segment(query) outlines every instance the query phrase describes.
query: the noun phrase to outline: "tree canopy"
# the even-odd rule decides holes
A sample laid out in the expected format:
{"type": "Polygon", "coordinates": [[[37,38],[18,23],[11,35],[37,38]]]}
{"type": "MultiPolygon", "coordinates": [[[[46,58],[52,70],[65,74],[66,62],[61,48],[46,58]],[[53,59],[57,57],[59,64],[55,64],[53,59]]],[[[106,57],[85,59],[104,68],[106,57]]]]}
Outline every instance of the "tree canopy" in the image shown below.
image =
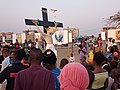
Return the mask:
{"type": "Polygon", "coordinates": [[[116,26],[120,26],[120,11],[117,12],[117,13],[113,15],[108,18],[108,22],[107,23],[111,25],[112,24],[114,24],[116,26]]]}

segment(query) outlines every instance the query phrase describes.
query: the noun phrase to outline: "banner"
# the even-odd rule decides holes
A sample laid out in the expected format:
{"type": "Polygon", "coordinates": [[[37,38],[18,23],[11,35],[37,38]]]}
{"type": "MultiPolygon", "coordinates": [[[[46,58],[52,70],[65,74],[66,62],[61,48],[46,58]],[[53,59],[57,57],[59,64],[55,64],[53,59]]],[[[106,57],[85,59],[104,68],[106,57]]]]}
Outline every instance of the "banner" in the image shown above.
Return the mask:
{"type": "Polygon", "coordinates": [[[56,31],[52,36],[53,40],[53,43],[58,45],[67,44],[68,42],[72,42],[72,34],[67,32],[69,31],[67,30],[60,30],[56,31]]]}
{"type": "Polygon", "coordinates": [[[23,43],[25,43],[26,38],[26,34],[24,33],[21,34],[22,42],[23,43]]]}
{"type": "Polygon", "coordinates": [[[105,32],[101,32],[101,36],[102,40],[106,40],[105,36],[105,32]]]}
{"type": "Polygon", "coordinates": [[[16,39],[16,34],[12,34],[12,43],[15,44],[17,37],[16,39]]]}

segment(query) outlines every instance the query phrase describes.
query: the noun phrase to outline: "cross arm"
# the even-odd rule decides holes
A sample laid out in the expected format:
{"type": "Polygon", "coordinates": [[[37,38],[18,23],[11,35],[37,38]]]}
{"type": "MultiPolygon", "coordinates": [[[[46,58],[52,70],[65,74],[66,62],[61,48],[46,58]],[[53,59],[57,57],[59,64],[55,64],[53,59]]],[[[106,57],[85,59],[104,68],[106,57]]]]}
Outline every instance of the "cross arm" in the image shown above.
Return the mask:
{"type": "Polygon", "coordinates": [[[32,20],[32,22],[36,27],[38,31],[41,35],[43,38],[47,36],[47,34],[42,32],[38,26],[36,22],[36,20],[32,20]]]}
{"type": "Polygon", "coordinates": [[[48,22],[48,26],[50,26],[55,27],[55,23],[57,28],[58,27],[63,27],[63,23],[57,22],[50,22],[52,21],[48,22]]]}
{"type": "MultiPolygon", "coordinates": [[[[25,24],[28,25],[34,25],[35,27],[35,25],[32,21],[34,20],[32,19],[25,19],[25,24]]],[[[38,26],[44,26],[44,22],[43,21],[37,20],[38,22],[38,26]]]]}

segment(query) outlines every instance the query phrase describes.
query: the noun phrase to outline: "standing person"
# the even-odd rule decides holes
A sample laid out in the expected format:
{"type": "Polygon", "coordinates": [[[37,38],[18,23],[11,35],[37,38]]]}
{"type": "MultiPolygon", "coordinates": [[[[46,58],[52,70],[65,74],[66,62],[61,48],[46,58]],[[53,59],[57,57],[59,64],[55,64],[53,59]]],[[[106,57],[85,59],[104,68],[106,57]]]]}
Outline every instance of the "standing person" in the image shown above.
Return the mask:
{"type": "Polygon", "coordinates": [[[40,48],[40,44],[38,40],[39,39],[36,39],[35,46],[36,48],[40,48]]]}
{"type": "Polygon", "coordinates": [[[99,37],[97,43],[98,41],[98,52],[101,52],[102,50],[102,39],[100,38],[99,37]]]}
{"type": "MultiPolygon", "coordinates": [[[[27,68],[27,67],[21,64],[20,62],[20,58],[17,56],[20,56],[21,54],[20,53],[18,54],[19,51],[12,51],[10,55],[10,59],[13,61],[12,66],[9,66],[4,69],[0,74],[0,83],[4,81],[6,78],[7,81],[6,90],[13,90],[14,88],[14,81],[16,76],[19,71],[27,68]],[[20,54],[20,55],[19,55],[19,54],[20,54]]],[[[3,89],[2,88],[2,90],[3,90],[3,89]]]]}
{"type": "Polygon", "coordinates": [[[119,90],[120,88],[120,70],[118,69],[113,69],[111,72],[111,76],[114,80],[113,84],[112,85],[111,90],[119,90]]]}
{"type": "Polygon", "coordinates": [[[112,46],[116,45],[115,46],[117,45],[114,38],[113,40],[112,38],[112,46]]]}
{"type": "Polygon", "coordinates": [[[89,64],[93,64],[94,51],[93,48],[91,49],[90,50],[88,54],[88,62],[89,64]]]}
{"type": "Polygon", "coordinates": [[[108,83],[108,72],[104,69],[102,68],[102,64],[105,60],[106,59],[104,55],[100,52],[96,52],[94,55],[93,61],[94,65],[94,69],[95,68],[93,72],[94,72],[95,78],[92,85],[92,90],[105,90],[106,87],[107,89],[108,83]]]}
{"type": "Polygon", "coordinates": [[[73,54],[72,52],[69,58],[70,63],[71,62],[75,62],[75,56],[74,58],[73,54]]]}
{"type": "Polygon", "coordinates": [[[59,79],[60,81],[60,86],[61,90],[85,90],[89,84],[89,76],[87,71],[85,67],[79,63],[75,62],[71,63],[70,63],[65,66],[61,71],[59,79]]]}
{"type": "Polygon", "coordinates": [[[60,90],[60,84],[58,78],[60,74],[60,68],[59,70],[56,66],[56,62],[57,60],[56,56],[52,50],[48,49],[43,53],[44,58],[43,61],[43,66],[47,69],[51,71],[52,71],[53,75],[54,75],[55,85],[56,90],[60,90]]]}
{"type": "MultiPolygon", "coordinates": [[[[6,45],[4,49],[3,47],[2,54],[4,58],[3,62],[2,60],[1,68],[1,72],[7,67],[10,65],[11,65],[10,55],[10,51],[8,46],[7,48],[6,45]]],[[[1,89],[5,90],[2,88],[5,88],[7,83],[6,80],[1,84],[0,83],[1,89]]]]}
{"type": "Polygon", "coordinates": [[[42,50],[44,50],[45,42],[43,38],[41,43],[42,47],[42,50]]]}
{"type": "Polygon", "coordinates": [[[108,39],[107,48],[107,52],[111,51],[110,50],[111,45],[112,47],[112,38],[110,38],[108,39]]]}
{"type": "Polygon", "coordinates": [[[20,43],[19,45],[18,39],[16,39],[15,46],[16,49],[19,49],[20,47],[20,43]]]}
{"type": "Polygon", "coordinates": [[[86,61],[86,57],[84,56],[81,61],[81,64],[85,67],[87,68],[88,67],[88,63],[86,61]]]}
{"type": "Polygon", "coordinates": [[[37,26],[35,27],[39,30],[38,31],[46,42],[47,43],[46,47],[46,51],[47,49],[51,49],[55,54],[57,57],[57,52],[53,43],[53,40],[51,34],[51,32],[48,27],[46,30],[47,30],[47,34],[42,32],[38,26],[35,20],[31,21],[37,26]]]}
{"type": "Polygon", "coordinates": [[[41,50],[36,48],[32,48],[30,51],[30,54],[29,55],[31,64],[30,68],[24,70],[19,72],[15,80],[15,85],[14,90],[55,90],[54,79],[53,74],[49,71],[45,69],[41,66],[41,63],[43,59],[43,55],[41,50]]]}
{"type": "Polygon", "coordinates": [[[23,44],[23,48],[27,55],[29,52],[29,44],[26,38],[25,41],[23,44]]]}
{"type": "Polygon", "coordinates": [[[2,52],[4,59],[2,63],[1,70],[1,71],[5,69],[5,68],[11,64],[10,61],[10,57],[9,59],[10,55],[10,51],[9,48],[3,48],[2,52]]]}
{"type": "Polygon", "coordinates": [[[79,48],[78,53],[79,51],[80,63],[82,59],[85,55],[86,56],[87,51],[85,46],[80,45],[79,48]]]}
{"type": "Polygon", "coordinates": [[[31,39],[29,39],[28,44],[30,48],[34,46],[34,44],[31,39]]]}

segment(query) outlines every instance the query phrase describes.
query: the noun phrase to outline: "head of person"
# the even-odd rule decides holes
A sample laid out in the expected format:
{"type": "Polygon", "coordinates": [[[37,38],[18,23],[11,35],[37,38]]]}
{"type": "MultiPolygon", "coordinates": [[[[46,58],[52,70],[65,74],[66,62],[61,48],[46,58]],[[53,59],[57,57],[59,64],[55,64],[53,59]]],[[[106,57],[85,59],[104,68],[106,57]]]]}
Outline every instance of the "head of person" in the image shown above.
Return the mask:
{"type": "Polygon", "coordinates": [[[61,69],[67,64],[69,63],[68,59],[64,58],[63,58],[60,63],[60,67],[59,65],[60,69],[61,69]]]}
{"type": "Polygon", "coordinates": [[[109,56],[108,58],[108,62],[111,62],[112,60],[112,56],[109,56]]]}
{"type": "Polygon", "coordinates": [[[101,34],[99,34],[98,37],[101,37],[101,34]]]}
{"type": "Polygon", "coordinates": [[[10,52],[8,48],[3,48],[2,53],[2,54],[5,59],[8,55],[9,57],[9,52],[10,52]]]}
{"type": "Polygon", "coordinates": [[[113,69],[111,72],[111,77],[114,79],[119,79],[120,77],[120,70],[118,69],[113,69]]]}
{"type": "Polygon", "coordinates": [[[25,53],[24,49],[19,49],[18,52],[18,56],[17,54],[18,60],[22,61],[21,60],[26,56],[26,51],[25,53]]]}
{"type": "Polygon", "coordinates": [[[107,39],[109,40],[110,43],[112,40],[112,38],[107,39]]]}
{"type": "Polygon", "coordinates": [[[99,66],[103,65],[102,64],[106,59],[104,55],[100,52],[96,52],[94,55],[93,61],[94,63],[94,65],[99,66]]]}
{"type": "Polygon", "coordinates": [[[43,54],[41,50],[37,48],[35,48],[35,47],[31,49],[29,53],[29,58],[31,65],[40,65],[43,59],[43,54]]]}
{"type": "Polygon", "coordinates": [[[110,63],[110,67],[113,69],[117,68],[118,62],[116,61],[111,61],[110,63]]]}
{"type": "Polygon", "coordinates": [[[119,52],[118,46],[117,45],[113,45],[114,52],[119,52]]]}
{"type": "Polygon", "coordinates": [[[60,84],[61,86],[60,85],[61,90],[85,90],[89,84],[89,76],[87,71],[85,67],[79,63],[75,62],[71,63],[70,63],[65,66],[61,71],[59,79],[60,80],[60,84]]]}
{"type": "Polygon", "coordinates": [[[18,61],[18,56],[17,58],[18,52],[18,50],[12,50],[10,53],[10,63],[12,64],[18,61]]]}
{"type": "Polygon", "coordinates": [[[79,45],[79,48],[82,49],[83,48],[82,45],[79,45]]]}
{"type": "Polygon", "coordinates": [[[52,33],[49,27],[45,29],[47,30],[46,31],[48,35],[52,35],[52,33]]]}
{"type": "Polygon", "coordinates": [[[112,57],[112,60],[110,61],[118,61],[118,57],[114,57],[116,56],[112,57]]]}
{"type": "Polygon", "coordinates": [[[92,35],[92,38],[94,38],[94,35],[92,35]]]}
{"type": "Polygon", "coordinates": [[[112,43],[115,43],[115,39],[112,39],[112,43]]]}
{"type": "Polygon", "coordinates": [[[115,52],[112,54],[116,57],[118,57],[119,56],[118,52],[115,52]]]}
{"type": "Polygon", "coordinates": [[[16,42],[18,42],[18,39],[16,39],[16,42]]]}
{"type": "Polygon", "coordinates": [[[109,48],[109,52],[112,53],[114,52],[114,49],[111,45],[109,48]]]}
{"type": "Polygon", "coordinates": [[[38,38],[36,38],[36,42],[38,42],[38,38]]]}
{"type": "Polygon", "coordinates": [[[70,56],[73,57],[73,53],[71,53],[70,56]]]}
{"type": "Polygon", "coordinates": [[[25,44],[27,41],[27,39],[25,39],[25,44]]]}
{"type": "Polygon", "coordinates": [[[84,55],[83,58],[82,57],[81,61],[84,62],[86,61],[86,57],[84,55]]]}
{"type": "Polygon", "coordinates": [[[43,66],[48,69],[51,70],[52,69],[56,66],[56,63],[57,59],[55,54],[52,50],[48,49],[43,53],[43,66]],[[53,68],[52,68],[52,67],[53,67],[53,68]]]}
{"type": "Polygon", "coordinates": [[[105,59],[102,63],[102,65],[107,64],[108,60],[105,56],[105,59]]]}

